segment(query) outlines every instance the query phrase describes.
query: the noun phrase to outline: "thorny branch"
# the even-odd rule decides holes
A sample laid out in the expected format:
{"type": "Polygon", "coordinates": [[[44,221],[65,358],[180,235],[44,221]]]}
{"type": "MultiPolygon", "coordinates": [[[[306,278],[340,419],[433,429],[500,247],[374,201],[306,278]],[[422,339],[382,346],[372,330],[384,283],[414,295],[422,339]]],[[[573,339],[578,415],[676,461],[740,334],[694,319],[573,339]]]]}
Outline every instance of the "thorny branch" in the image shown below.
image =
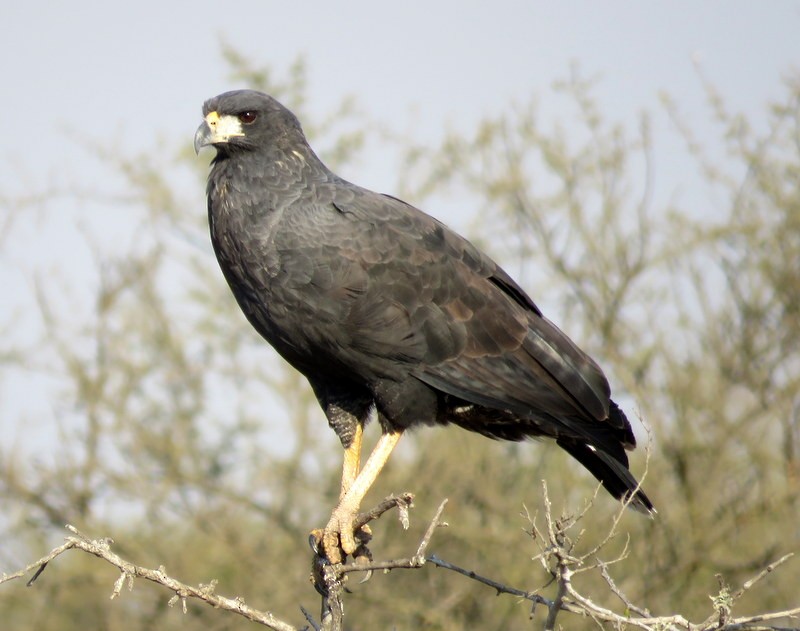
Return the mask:
{"type": "MultiPolygon", "coordinates": [[[[441,503],[429,524],[414,554],[406,558],[348,565],[334,565],[323,568],[331,589],[326,597],[328,614],[318,624],[307,610],[302,610],[308,623],[317,631],[340,631],[343,623],[344,578],[350,572],[401,569],[420,569],[428,563],[462,575],[494,589],[497,594],[508,594],[532,602],[531,620],[538,605],[543,605],[548,611],[543,627],[547,631],[556,628],[557,619],[561,611],[592,618],[600,629],[606,626],[616,629],[634,628],[664,631],[799,631],[800,627],[773,626],[780,620],[800,618],[800,606],[783,611],[736,617],[731,614],[737,600],[794,555],[787,554],[769,565],[734,591],[720,578],[720,592],[711,598],[714,611],[705,621],[694,624],[681,615],[654,616],[645,608],[636,605],[615,585],[608,568],[627,555],[627,547],[612,561],[602,561],[596,556],[617,534],[618,519],[614,521],[607,535],[600,544],[583,553],[576,551],[581,532],[576,538],[570,534],[592,504],[578,515],[554,518],[546,484],[543,483],[544,527],[540,528],[535,517],[529,517],[531,528],[529,533],[541,550],[533,559],[539,561],[556,584],[556,596],[552,600],[533,590],[517,589],[426,553],[436,529],[447,524],[440,519],[448,500],[441,503]],[[610,589],[626,607],[623,614],[598,605],[577,591],[572,581],[573,575],[597,569],[610,589]]],[[[168,576],[163,566],[155,570],[135,565],[112,552],[110,539],[89,539],[71,526],[66,526],[72,534],[65,542],[37,561],[14,573],[0,575],[0,584],[34,573],[27,584],[32,585],[51,561],[71,549],[81,550],[104,560],[121,571],[112,589],[111,598],[119,596],[124,586],[132,589],[134,578],[143,578],[166,587],[175,593],[168,604],[173,605],[180,601],[184,612],[189,598],[198,599],[216,608],[237,613],[247,619],[278,631],[300,631],[300,629],[277,618],[271,613],[248,606],[241,597],[227,598],[214,593],[216,581],[194,587],[168,576]]],[[[411,495],[405,494],[387,498],[372,510],[358,517],[362,524],[377,518],[393,507],[398,507],[402,523],[407,524],[411,495]]]]}
{"type": "MultiPolygon", "coordinates": [[[[448,525],[440,519],[448,500],[443,499],[426,530],[414,555],[408,558],[379,562],[361,562],[350,565],[339,564],[314,567],[321,572],[325,587],[322,608],[322,623],[319,628],[323,631],[340,631],[343,625],[344,609],[342,600],[346,575],[351,572],[360,571],[367,572],[367,578],[376,570],[389,571],[393,569],[417,569],[423,567],[427,560],[425,555],[435,530],[448,525]]],[[[373,509],[358,516],[355,522],[357,528],[378,517],[393,507],[398,507],[401,523],[406,530],[409,525],[408,509],[412,506],[413,495],[406,493],[399,496],[390,495],[373,509]]]]}
{"type": "Polygon", "coordinates": [[[603,562],[596,556],[617,534],[616,530],[619,519],[615,520],[603,541],[585,554],[576,553],[577,541],[570,538],[570,531],[580,520],[586,511],[575,517],[554,518],[546,484],[542,482],[545,529],[540,529],[533,518],[531,535],[540,547],[540,552],[536,557],[557,584],[557,597],[547,604],[548,614],[544,627],[547,631],[555,628],[556,619],[560,611],[578,612],[593,619],[601,629],[604,623],[617,628],[633,627],[642,629],[694,631],[775,630],[786,631],[790,628],[764,625],[771,621],[800,617],[800,607],[778,612],[733,618],[731,614],[735,602],[749,589],[794,555],[788,554],[768,566],[734,592],[720,579],[720,594],[711,598],[715,612],[703,622],[693,623],[681,615],[653,616],[644,608],[635,606],[617,587],[608,570],[608,566],[623,559],[627,553],[627,546],[617,558],[609,562],[603,562]],[[572,581],[574,574],[597,569],[613,593],[625,604],[626,611],[624,615],[598,605],[577,591],[572,581]]]}
{"type": "MultiPolygon", "coordinates": [[[[492,588],[496,591],[497,595],[506,594],[517,596],[532,601],[531,619],[535,611],[536,605],[541,604],[545,605],[549,610],[555,606],[555,602],[538,594],[534,591],[526,591],[505,585],[494,580],[483,576],[474,571],[463,568],[439,558],[435,555],[431,555],[427,561],[438,567],[456,572],[492,588]]],[[[561,608],[572,613],[582,613],[582,610],[569,603],[563,603],[561,608]]]]}
{"type": "Polygon", "coordinates": [[[214,593],[216,581],[194,587],[181,582],[167,575],[163,565],[155,570],[142,567],[123,559],[111,551],[112,540],[107,538],[92,540],[83,535],[73,526],[67,525],[67,529],[74,534],[66,538],[66,542],[35,562],[17,572],[0,576],[0,584],[22,577],[37,569],[26,585],[31,586],[51,561],[71,549],[81,550],[103,559],[120,570],[121,574],[115,582],[111,595],[111,600],[119,596],[125,584],[131,590],[134,578],[143,578],[166,587],[175,593],[169,604],[174,606],[179,600],[185,613],[188,598],[196,598],[216,608],[234,612],[247,619],[277,631],[300,631],[296,627],[277,618],[272,614],[246,605],[242,598],[227,598],[214,593]]]}
{"type": "Polygon", "coordinates": [[[440,519],[448,500],[444,499],[439,506],[425,533],[422,538],[416,552],[412,557],[401,559],[378,562],[373,562],[356,565],[342,566],[337,570],[342,573],[346,573],[356,571],[371,571],[380,570],[387,571],[393,569],[414,569],[422,567],[430,559],[426,558],[425,554],[435,531],[437,527],[446,527],[448,523],[440,521],[440,519]]]}

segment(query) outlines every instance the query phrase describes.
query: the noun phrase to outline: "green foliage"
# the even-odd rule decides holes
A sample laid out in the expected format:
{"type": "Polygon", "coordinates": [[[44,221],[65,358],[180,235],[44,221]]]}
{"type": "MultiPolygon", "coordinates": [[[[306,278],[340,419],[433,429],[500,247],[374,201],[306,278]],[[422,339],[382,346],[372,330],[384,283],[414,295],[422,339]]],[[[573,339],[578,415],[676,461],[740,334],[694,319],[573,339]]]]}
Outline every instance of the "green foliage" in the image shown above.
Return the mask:
{"type": "MultiPolygon", "coordinates": [[[[800,420],[800,82],[787,82],[784,100],[771,106],[768,132],[758,133],[707,84],[710,108],[728,155],[722,164],[709,158],[669,98],[664,103],[723,210],[710,217],[653,201],[656,172],[650,116],[644,114],[634,127],[609,122],[595,106],[591,84],[575,73],[551,94],[573,110],[561,124],[543,120],[534,102],[486,120],[472,133],[451,132],[439,148],[400,146],[407,158],[402,179],[415,184],[412,199],[462,186],[473,202],[488,242],[510,243],[534,297],[561,310],[552,317],[601,362],[631,416],[640,414],[654,439],[645,485],[660,511],[654,522],[629,513],[620,520],[630,554],[611,570],[622,593],[655,613],[705,618],[721,572],[727,584],[737,585],[783,553],[797,549],[800,420]]],[[[65,309],[57,278],[41,274],[36,287],[43,338],[32,354],[19,354],[11,343],[0,346],[0,361],[45,372],[59,384],[49,448],[32,460],[22,428],[0,447],[0,496],[5,506],[0,566],[10,571],[43,554],[70,522],[91,536],[113,536],[120,555],[195,584],[219,580],[218,590],[300,624],[299,603],[316,612],[318,600],[309,583],[310,553],[305,542],[309,529],[323,524],[336,499],[341,449],[302,379],[282,364],[250,329],[231,298],[207,244],[201,167],[189,152],[160,149],[157,161],[90,148],[120,175],[122,190],[113,202],[133,217],[128,245],[113,250],[90,232],[86,242],[97,264],[91,316],[76,322],[65,309]]],[[[535,513],[541,501],[539,480],[547,477],[556,505],[579,511],[595,489],[593,481],[551,446],[495,443],[453,428],[436,428],[407,437],[367,501],[407,488],[418,495],[407,533],[388,515],[375,525],[375,558],[409,556],[442,497],[451,498],[445,516],[451,527],[436,532],[430,552],[508,584],[553,596],[549,575],[530,560],[536,553],[524,507],[535,513]]],[[[167,606],[168,593],[140,582],[109,603],[115,572],[93,559],[76,555],[53,564],[30,590],[14,583],[0,587],[0,610],[9,629],[239,629],[251,624],[191,602],[187,614],[167,606]]],[[[525,627],[530,605],[429,565],[424,570],[377,575],[346,598],[349,628],[505,629],[525,627]]],[[[297,111],[327,162],[340,164],[357,159],[373,126],[364,126],[351,98],[320,122],[307,109],[305,63],[299,59],[282,80],[223,45],[233,79],[273,93],[297,111]]],[[[788,564],[768,588],[746,593],[735,607],[760,612],[794,605],[800,569],[788,564]]],[[[605,539],[617,506],[601,496],[583,521],[582,544],[590,547],[605,539]]],[[[580,589],[605,607],[619,604],[599,575],[580,577],[580,589]]],[[[598,554],[612,558],[626,545],[620,537],[598,554]]],[[[43,221],[59,210],[60,199],[44,202],[43,221]]],[[[563,618],[570,628],[596,628],[592,621],[563,618]]],[[[634,455],[634,470],[645,468],[641,450],[634,455]]]]}

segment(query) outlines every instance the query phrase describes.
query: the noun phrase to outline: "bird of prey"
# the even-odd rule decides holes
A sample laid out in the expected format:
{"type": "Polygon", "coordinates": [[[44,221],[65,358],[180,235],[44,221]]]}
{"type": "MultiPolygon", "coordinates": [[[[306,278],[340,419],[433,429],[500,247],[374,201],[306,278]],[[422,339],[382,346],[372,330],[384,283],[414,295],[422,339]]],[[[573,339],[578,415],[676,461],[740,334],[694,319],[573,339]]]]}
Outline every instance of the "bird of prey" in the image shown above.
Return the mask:
{"type": "Polygon", "coordinates": [[[452,424],[491,438],[517,441],[530,437],[550,438],[591,472],[611,494],[640,512],[653,513],[653,505],[629,471],[626,451],[635,448],[635,438],[624,412],[611,400],[608,382],[599,366],[546,317],[520,286],[488,256],[446,226],[406,202],[353,185],[328,169],[312,150],[295,115],[275,99],[255,90],[225,92],[203,103],[203,120],[194,137],[195,151],[212,144],[216,151],[208,179],[207,194],[211,240],[221,269],[246,318],[288,363],[305,375],[345,451],[339,502],[322,535],[322,551],[331,562],[340,562],[358,548],[353,526],[360,504],[405,430],[421,425],[452,424]],[[375,411],[383,432],[367,461],[361,466],[362,430],[375,411]]]}

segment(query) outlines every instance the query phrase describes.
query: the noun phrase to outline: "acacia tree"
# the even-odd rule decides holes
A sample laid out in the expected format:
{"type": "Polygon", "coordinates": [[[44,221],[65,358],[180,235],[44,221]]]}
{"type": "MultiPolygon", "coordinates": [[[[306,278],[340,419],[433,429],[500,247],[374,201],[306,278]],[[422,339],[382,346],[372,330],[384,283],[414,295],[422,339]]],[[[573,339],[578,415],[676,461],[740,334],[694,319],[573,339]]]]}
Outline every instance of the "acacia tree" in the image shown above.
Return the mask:
{"type": "MultiPolygon", "coordinates": [[[[573,108],[570,130],[544,122],[532,102],[486,120],[472,133],[452,132],[438,148],[401,144],[405,197],[416,202],[454,188],[476,209],[487,249],[498,242],[511,245],[526,282],[541,303],[561,306],[557,320],[610,371],[613,384],[654,435],[647,485],[661,512],[654,522],[618,512],[616,505],[600,500],[583,512],[595,484],[552,449],[488,441],[455,429],[428,429],[404,445],[376,486],[374,498],[418,484],[410,532],[384,516],[372,547],[377,559],[411,560],[428,527],[446,519],[451,527],[431,530],[423,556],[435,558],[422,570],[376,577],[346,596],[351,628],[504,628],[524,626],[532,601],[540,603],[532,625],[616,628],[624,623],[592,606],[615,610],[651,629],[683,624],[680,619],[651,619],[637,604],[663,616],[680,615],[712,627],[745,614],[796,607],[797,565],[784,564],[764,589],[735,589],[797,545],[798,360],[800,285],[798,210],[798,84],[788,83],[784,101],[771,108],[769,132],[758,135],[708,87],[712,113],[731,156],[725,166],[707,159],[671,101],[665,106],[723,208],[712,221],[694,209],[655,206],[651,192],[656,174],[647,116],[632,127],[607,121],[594,105],[590,85],[574,74],[551,94],[573,108]],[[487,586],[430,567],[442,558],[490,576],[515,597],[490,600],[487,586]],[[450,500],[443,517],[433,518],[443,497],[450,500]],[[551,480],[545,502],[538,480],[551,480]]],[[[0,562],[5,571],[26,565],[72,524],[89,539],[74,535],[71,545],[103,555],[118,554],[156,572],[149,578],[178,577],[198,594],[168,585],[179,598],[196,596],[259,618],[236,601],[219,601],[216,590],[303,624],[297,605],[317,614],[305,537],[335,503],[340,449],[302,379],[278,362],[239,314],[216,268],[206,234],[202,181],[206,170],[184,149],[161,161],[114,155],[101,146],[88,148],[122,176],[121,192],[81,192],[83,203],[122,206],[135,221],[127,249],[111,249],[89,229],[86,244],[97,260],[91,316],[75,322],[64,313],[57,288],[43,275],[34,283],[43,331],[40,347],[24,355],[30,369],[47,371],[58,378],[57,453],[32,460],[6,442],[0,452],[0,496],[8,507],[0,562]],[[189,179],[191,191],[172,184],[189,179]]],[[[162,591],[125,588],[135,569],[116,571],[83,556],[57,562],[27,590],[18,581],[0,588],[0,607],[9,626],[48,628],[184,628],[189,620],[206,628],[235,629],[251,622],[197,605],[170,609],[162,591]],[[103,602],[111,590],[118,602],[103,602]]],[[[368,133],[378,133],[347,99],[330,118],[316,124],[306,109],[304,64],[297,62],[283,82],[224,47],[233,78],[276,95],[297,112],[314,144],[332,166],[358,160],[368,133]]],[[[24,357],[9,344],[1,357],[17,368],[24,357]]],[[[44,201],[43,215],[58,211],[61,197],[44,201]]]]}

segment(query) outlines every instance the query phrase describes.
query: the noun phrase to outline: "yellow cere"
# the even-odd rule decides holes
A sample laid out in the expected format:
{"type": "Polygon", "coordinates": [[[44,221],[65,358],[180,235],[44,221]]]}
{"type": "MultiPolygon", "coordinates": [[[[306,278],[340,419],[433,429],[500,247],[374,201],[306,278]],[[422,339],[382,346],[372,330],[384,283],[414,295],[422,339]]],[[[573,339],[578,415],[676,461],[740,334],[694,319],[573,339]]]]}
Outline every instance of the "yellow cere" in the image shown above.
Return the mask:
{"type": "Polygon", "coordinates": [[[207,124],[212,132],[212,142],[217,143],[222,142],[226,142],[233,137],[241,137],[245,135],[238,117],[231,115],[227,115],[220,116],[217,111],[212,111],[207,114],[205,118],[207,124]]]}

